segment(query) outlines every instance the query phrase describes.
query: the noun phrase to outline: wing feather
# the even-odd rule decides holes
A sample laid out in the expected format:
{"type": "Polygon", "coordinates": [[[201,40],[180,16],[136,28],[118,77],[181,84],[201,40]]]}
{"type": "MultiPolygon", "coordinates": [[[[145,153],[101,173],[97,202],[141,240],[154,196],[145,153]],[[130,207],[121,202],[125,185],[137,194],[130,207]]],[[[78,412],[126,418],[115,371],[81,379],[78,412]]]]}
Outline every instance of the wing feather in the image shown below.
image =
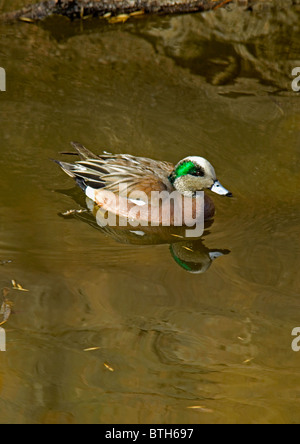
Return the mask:
{"type": "Polygon", "coordinates": [[[84,181],[85,185],[96,189],[101,188],[107,189],[115,193],[119,193],[119,186],[126,183],[128,192],[135,190],[143,191],[149,196],[152,191],[174,190],[168,178],[175,166],[168,162],[162,162],[142,157],[136,157],[128,154],[122,155],[115,155],[107,153],[97,156],[78,143],[71,143],[76,150],[82,159],[82,160],[73,164],[62,162],[58,162],[62,169],[70,176],[84,181]]]}

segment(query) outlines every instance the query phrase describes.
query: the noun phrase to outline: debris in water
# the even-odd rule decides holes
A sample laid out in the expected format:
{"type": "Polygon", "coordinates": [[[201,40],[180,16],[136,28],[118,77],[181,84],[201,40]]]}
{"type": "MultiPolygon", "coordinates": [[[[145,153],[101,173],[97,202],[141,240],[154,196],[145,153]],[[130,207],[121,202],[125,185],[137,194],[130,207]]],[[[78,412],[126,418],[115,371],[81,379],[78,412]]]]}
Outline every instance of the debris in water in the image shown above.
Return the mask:
{"type": "Polygon", "coordinates": [[[125,23],[130,17],[130,15],[126,14],[120,14],[120,15],[113,17],[108,20],[110,24],[123,23],[125,23]]]}
{"type": "Polygon", "coordinates": [[[23,288],[21,284],[19,284],[14,280],[10,281],[12,282],[13,289],[16,290],[20,291],[29,292],[29,290],[23,288]]]}
{"type": "Polygon", "coordinates": [[[29,23],[33,23],[36,21],[28,17],[20,17],[19,20],[25,22],[29,23]]]}
{"type": "Polygon", "coordinates": [[[85,213],[89,210],[83,209],[78,210],[74,209],[70,209],[72,210],[69,210],[63,213],[59,213],[62,215],[60,216],[67,217],[71,217],[77,214],[80,214],[85,213]]]}
{"type": "Polygon", "coordinates": [[[104,363],[104,365],[109,371],[114,372],[114,369],[106,363],[104,363]]]}
{"type": "Polygon", "coordinates": [[[213,410],[207,408],[203,406],[197,405],[193,405],[195,406],[189,406],[186,408],[198,410],[206,413],[213,413],[213,410]]]}
{"type": "Polygon", "coordinates": [[[12,263],[12,260],[1,260],[0,262],[0,266],[6,265],[12,263]]]}
{"type": "Polygon", "coordinates": [[[102,348],[100,347],[90,347],[92,348],[88,348],[84,349],[84,352],[94,351],[99,350],[102,348]]]}
{"type": "Polygon", "coordinates": [[[132,17],[135,17],[140,16],[145,14],[145,11],[143,10],[139,10],[141,11],[136,11],[132,13],[130,13],[131,18],[132,17]]]}

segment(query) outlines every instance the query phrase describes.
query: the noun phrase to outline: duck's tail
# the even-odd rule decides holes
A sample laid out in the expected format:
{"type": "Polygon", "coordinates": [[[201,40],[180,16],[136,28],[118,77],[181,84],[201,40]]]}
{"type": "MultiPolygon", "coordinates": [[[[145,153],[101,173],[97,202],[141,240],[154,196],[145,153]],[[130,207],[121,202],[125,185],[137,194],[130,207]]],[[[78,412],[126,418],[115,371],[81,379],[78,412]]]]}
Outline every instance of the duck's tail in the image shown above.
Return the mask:
{"type": "Polygon", "coordinates": [[[52,160],[59,165],[66,174],[74,179],[79,187],[85,192],[87,187],[87,185],[84,179],[76,175],[74,166],[75,165],[64,162],[63,162],[53,159],[52,160]]]}
{"type": "Polygon", "coordinates": [[[82,160],[94,159],[98,159],[99,157],[97,156],[82,145],[80,143],[76,142],[71,142],[71,144],[75,150],[76,150],[82,160]]]}
{"type": "Polygon", "coordinates": [[[52,159],[52,160],[59,165],[66,174],[74,179],[80,188],[84,191],[89,187],[96,189],[103,188],[105,184],[101,178],[102,175],[107,173],[102,166],[94,165],[95,160],[99,161],[99,157],[94,154],[87,149],[82,145],[76,142],[72,142],[71,144],[75,149],[82,160],[73,164],[52,159]]]}

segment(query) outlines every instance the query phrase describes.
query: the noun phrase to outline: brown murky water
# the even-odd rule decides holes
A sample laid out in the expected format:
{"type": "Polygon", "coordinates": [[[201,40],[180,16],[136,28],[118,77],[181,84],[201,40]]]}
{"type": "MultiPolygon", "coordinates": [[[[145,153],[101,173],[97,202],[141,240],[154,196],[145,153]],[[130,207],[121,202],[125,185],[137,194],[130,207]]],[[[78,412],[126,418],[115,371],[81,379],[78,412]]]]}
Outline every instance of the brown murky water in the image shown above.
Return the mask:
{"type": "MultiPolygon", "coordinates": [[[[13,312],[5,326],[7,352],[0,352],[0,423],[262,423],[299,423],[300,354],[292,351],[292,329],[300,325],[299,165],[300,127],[299,95],[291,89],[292,67],[300,66],[299,11],[290,8],[248,12],[232,9],[209,13],[174,17],[144,18],[113,26],[97,19],[71,23],[57,18],[40,25],[15,24],[1,25],[0,65],[6,69],[8,91],[0,92],[1,140],[0,160],[1,218],[0,261],[13,261],[0,266],[1,288],[10,287],[12,278],[30,292],[11,291],[8,297],[14,303],[13,312]],[[104,149],[118,153],[124,152],[175,162],[188,155],[202,155],[212,162],[222,183],[234,193],[232,200],[213,196],[217,211],[214,221],[201,240],[193,244],[138,245],[94,227],[92,217],[86,214],[73,218],[63,218],[59,214],[71,209],[87,208],[82,194],[49,158],[61,158],[59,153],[68,150],[70,140],[77,140],[98,152],[104,149]],[[227,252],[212,262],[208,252],[227,252]]],[[[1,1],[2,9],[11,9],[10,2],[1,1]]]]}

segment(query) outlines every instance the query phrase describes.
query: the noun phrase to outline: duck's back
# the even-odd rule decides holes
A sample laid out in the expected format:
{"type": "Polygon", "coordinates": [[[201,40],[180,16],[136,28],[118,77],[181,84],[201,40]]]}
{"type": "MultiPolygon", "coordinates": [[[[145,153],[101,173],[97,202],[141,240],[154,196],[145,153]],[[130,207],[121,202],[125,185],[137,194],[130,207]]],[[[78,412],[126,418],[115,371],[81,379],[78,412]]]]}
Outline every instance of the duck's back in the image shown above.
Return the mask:
{"type": "MultiPolygon", "coordinates": [[[[150,196],[151,191],[175,191],[168,178],[174,169],[174,165],[168,162],[162,161],[157,161],[149,158],[132,156],[128,154],[118,154],[104,153],[97,156],[78,143],[72,143],[73,146],[80,156],[82,160],[73,165],[71,172],[74,176],[80,177],[86,181],[87,185],[89,181],[94,183],[98,182],[99,188],[105,188],[115,193],[119,193],[122,187],[125,193],[135,191],[142,191],[150,196]],[[120,187],[121,183],[126,186],[120,187]]],[[[64,164],[67,168],[70,164],[64,164]]]]}

